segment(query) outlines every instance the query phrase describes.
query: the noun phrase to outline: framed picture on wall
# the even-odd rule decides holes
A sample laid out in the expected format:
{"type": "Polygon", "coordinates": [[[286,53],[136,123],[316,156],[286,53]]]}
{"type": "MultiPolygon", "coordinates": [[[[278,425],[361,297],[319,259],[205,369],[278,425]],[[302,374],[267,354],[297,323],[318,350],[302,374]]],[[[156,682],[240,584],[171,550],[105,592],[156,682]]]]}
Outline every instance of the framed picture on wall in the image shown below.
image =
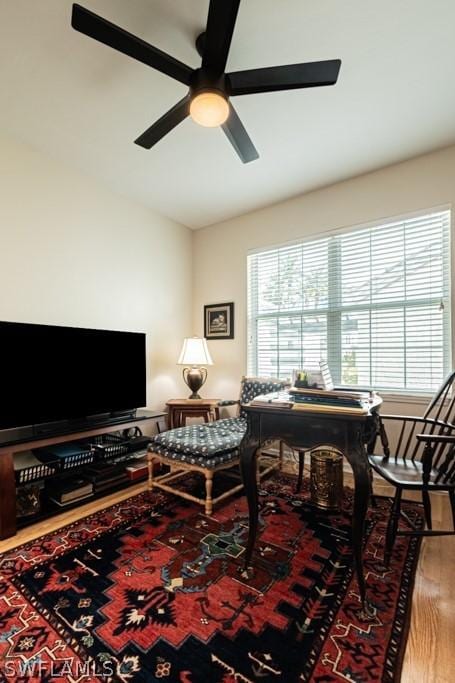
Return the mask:
{"type": "Polygon", "coordinates": [[[207,339],[234,339],[234,303],[229,303],[225,303],[209,305],[204,305],[204,337],[207,339]]]}

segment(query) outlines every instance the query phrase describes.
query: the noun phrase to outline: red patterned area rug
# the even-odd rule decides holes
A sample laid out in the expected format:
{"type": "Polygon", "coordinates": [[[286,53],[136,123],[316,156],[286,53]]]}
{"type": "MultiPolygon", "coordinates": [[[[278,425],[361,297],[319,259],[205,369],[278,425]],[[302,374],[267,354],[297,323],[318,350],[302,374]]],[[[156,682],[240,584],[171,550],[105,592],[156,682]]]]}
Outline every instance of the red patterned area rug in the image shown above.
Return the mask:
{"type": "MultiPolygon", "coordinates": [[[[395,547],[391,568],[387,571],[380,565],[389,502],[379,498],[379,506],[370,510],[367,525],[365,563],[369,599],[375,608],[373,617],[362,621],[356,580],[353,575],[349,520],[352,492],[346,488],[344,512],[334,515],[317,512],[309,505],[308,493],[294,494],[295,478],[278,474],[261,488],[261,532],[254,561],[255,573],[249,581],[240,571],[247,532],[246,505],[243,496],[231,501],[209,518],[184,501],[162,493],[143,493],[0,556],[0,681],[91,683],[97,681],[184,683],[350,682],[398,681],[407,634],[412,590],[419,547],[417,540],[400,536],[395,547]]],[[[407,513],[419,522],[419,507],[408,505],[407,513]]]]}

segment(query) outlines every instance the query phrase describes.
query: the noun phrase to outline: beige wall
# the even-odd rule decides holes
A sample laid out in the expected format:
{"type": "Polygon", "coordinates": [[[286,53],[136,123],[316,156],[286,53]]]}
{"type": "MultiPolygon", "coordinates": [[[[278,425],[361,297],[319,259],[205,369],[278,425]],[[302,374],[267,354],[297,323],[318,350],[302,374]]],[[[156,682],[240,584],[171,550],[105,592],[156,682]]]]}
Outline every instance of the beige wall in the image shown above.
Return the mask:
{"type": "MultiPolygon", "coordinates": [[[[158,408],[168,397],[185,395],[176,359],[184,336],[203,333],[203,304],[235,301],[235,340],[208,342],[215,364],[210,370],[204,395],[224,398],[237,397],[240,376],[246,371],[246,258],[248,250],[405,213],[455,202],[455,146],[339,184],[194,232],[107,190],[102,186],[10,139],[0,139],[0,319],[53,324],[145,331],[148,338],[148,405],[158,408]],[[192,252],[195,266],[191,280],[192,252]]],[[[393,409],[421,412],[421,407],[397,406],[393,409]]]]}
{"type": "MultiPolygon", "coordinates": [[[[79,326],[147,332],[148,346],[148,406],[160,407],[167,398],[181,394],[180,370],[175,364],[183,337],[191,334],[191,231],[125,198],[119,197],[85,176],[43,157],[27,147],[7,139],[0,139],[0,320],[79,326]]],[[[128,363],[126,358],[118,361],[128,363]]]]}
{"type": "MultiPolygon", "coordinates": [[[[313,192],[285,202],[195,232],[193,243],[194,270],[193,281],[193,334],[203,335],[203,304],[231,301],[235,301],[235,340],[209,341],[209,347],[214,361],[204,392],[205,396],[229,398],[237,396],[239,379],[246,371],[246,261],[248,250],[281,243],[348,226],[353,226],[419,210],[455,203],[455,146],[439,151],[313,192]]],[[[394,409],[421,412],[421,406],[393,405],[394,409]]]]}

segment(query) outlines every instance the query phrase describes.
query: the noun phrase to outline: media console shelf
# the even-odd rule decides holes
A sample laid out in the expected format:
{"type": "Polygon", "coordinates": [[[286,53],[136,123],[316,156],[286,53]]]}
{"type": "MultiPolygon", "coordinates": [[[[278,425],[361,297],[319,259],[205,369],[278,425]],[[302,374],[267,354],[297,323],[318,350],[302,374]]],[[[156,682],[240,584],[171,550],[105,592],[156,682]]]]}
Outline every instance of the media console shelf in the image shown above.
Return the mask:
{"type": "MultiPolygon", "coordinates": [[[[148,411],[146,415],[123,422],[117,422],[99,425],[95,428],[84,429],[76,432],[41,438],[0,446],[0,540],[12,537],[16,534],[17,527],[16,510],[16,481],[14,467],[14,454],[23,451],[84,439],[135,427],[147,426],[163,417],[164,413],[148,411]]],[[[56,510],[55,515],[65,510],[56,510]]],[[[109,495],[110,491],[106,491],[105,495],[109,495]]]]}

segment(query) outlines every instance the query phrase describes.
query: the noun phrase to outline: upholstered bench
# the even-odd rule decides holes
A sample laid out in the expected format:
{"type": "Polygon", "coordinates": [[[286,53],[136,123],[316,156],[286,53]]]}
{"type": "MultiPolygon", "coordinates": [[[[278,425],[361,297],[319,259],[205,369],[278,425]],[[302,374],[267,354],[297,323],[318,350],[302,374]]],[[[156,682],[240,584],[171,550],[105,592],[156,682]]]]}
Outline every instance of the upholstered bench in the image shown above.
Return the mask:
{"type": "MultiPolygon", "coordinates": [[[[206,515],[212,514],[214,505],[244,488],[237,475],[233,486],[213,498],[213,479],[216,472],[233,469],[232,474],[239,475],[239,446],[247,429],[247,423],[241,409],[241,404],[249,401],[259,394],[282,390],[286,385],[285,381],[266,378],[242,378],[240,401],[222,401],[219,405],[224,406],[237,404],[239,408],[239,416],[221,419],[214,422],[177,428],[155,435],[148,451],[149,477],[149,489],[158,488],[192,501],[204,506],[206,515]],[[205,476],[205,495],[202,499],[185,490],[177,487],[178,480],[188,472],[198,472],[205,476]],[[152,469],[154,461],[170,467],[170,471],[155,477],[152,469]]],[[[282,463],[276,459],[273,463],[259,468],[259,478],[263,477],[282,463]]]]}

